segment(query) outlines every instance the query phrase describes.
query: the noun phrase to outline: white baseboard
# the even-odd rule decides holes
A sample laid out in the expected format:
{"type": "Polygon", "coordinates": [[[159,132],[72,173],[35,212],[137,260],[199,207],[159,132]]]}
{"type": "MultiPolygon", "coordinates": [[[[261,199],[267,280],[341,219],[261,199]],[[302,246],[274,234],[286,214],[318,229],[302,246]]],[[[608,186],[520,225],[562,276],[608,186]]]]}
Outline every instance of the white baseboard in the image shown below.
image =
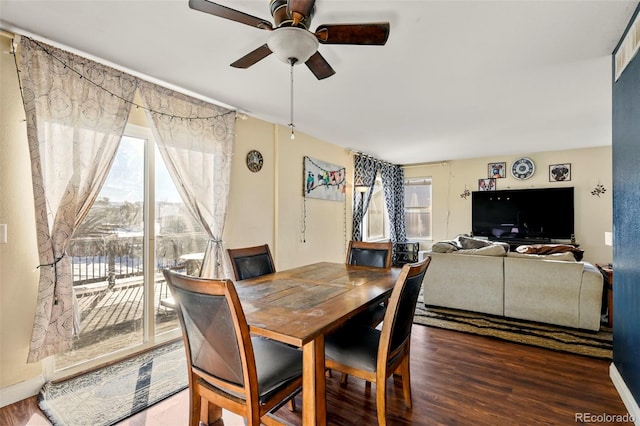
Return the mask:
{"type": "Polygon", "coordinates": [[[0,407],[4,407],[27,398],[37,395],[44,384],[44,377],[41,375],[31,379],[0,389],[0,407]]]}
{"type": "Polygon", "coordinates": [[[634,418],[635,426],[640,426],[640,408],[637,401],[634,398],[616,367],[614,363],[611,363],[610,368],[610,377],[628,412],[634,418]]]}

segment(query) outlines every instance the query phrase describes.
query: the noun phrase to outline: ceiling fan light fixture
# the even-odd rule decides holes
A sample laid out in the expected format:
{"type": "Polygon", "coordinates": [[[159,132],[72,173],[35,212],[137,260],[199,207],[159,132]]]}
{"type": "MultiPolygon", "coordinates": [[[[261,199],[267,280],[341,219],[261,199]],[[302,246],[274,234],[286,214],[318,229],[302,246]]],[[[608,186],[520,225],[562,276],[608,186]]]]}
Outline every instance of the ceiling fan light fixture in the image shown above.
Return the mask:
{"type": "Polygon", "coordinates": [[[307,30],[295,27],[281,27],[271,32],[267,42],[269,49],[283,62],[291,64],[291,59],[295,59],[294,64],[305,63],[318,49],[319,43],[315,35],[307,30]]]}

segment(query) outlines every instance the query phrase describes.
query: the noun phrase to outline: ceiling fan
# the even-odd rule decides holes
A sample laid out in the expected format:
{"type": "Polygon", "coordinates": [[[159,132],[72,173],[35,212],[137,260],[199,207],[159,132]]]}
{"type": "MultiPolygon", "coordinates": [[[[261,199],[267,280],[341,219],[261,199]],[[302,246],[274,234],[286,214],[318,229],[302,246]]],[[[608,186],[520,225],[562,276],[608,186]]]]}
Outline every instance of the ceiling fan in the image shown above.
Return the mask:
{"type": "Polygon", "coordinates": [[[388,39],[390,28],[389,23],[335,24],[319,25],[314,32],[309,31],[309,26],[315,13],[315,0],[270,0],[270,9],[275,26],[268,21],[207,0],[189,0],[189,8],[271,32],[267,42],[230,65],[237,68],[248,68],[273,53],[282,61],[292,65],[305,63],[317,79],[323,79],[335,74],[333,68],[318,51],[319,44],[384,45],[388,39]]]}

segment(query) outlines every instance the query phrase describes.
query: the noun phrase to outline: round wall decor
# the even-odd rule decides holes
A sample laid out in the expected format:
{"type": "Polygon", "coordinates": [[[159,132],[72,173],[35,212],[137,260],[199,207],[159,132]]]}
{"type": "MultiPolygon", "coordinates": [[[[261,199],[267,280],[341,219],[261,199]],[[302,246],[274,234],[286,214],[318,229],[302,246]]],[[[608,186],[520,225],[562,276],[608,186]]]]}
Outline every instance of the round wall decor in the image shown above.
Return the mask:
{"type": "Polygon", "coordinates": [[[247,155],[246,160],[246,164],[249,169],[254,173],[260,171],[263,165],[263,159],[262,155],[259,151],[255,150],[251,150],[247,155]]]}
{"type": "Polygon", "coordinates": [[[514,178],[521,180],[525,180],[530,178],[534,174],[535,170],[535,166],[532,160],[528,158],[524,157],[523,158],[516,160],[513,164],[511,168],[511,173],[514,178]]]}

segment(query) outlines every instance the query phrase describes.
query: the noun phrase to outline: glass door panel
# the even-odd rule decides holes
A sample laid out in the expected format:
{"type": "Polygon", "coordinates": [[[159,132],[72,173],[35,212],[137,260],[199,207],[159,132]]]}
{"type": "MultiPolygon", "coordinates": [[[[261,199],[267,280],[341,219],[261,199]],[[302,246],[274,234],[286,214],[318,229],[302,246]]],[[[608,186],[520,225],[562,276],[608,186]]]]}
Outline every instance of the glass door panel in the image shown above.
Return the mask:
{"type": "Polygon", "coordinates": [[[155,217],[154,230],[156,235],[155,242],[156,269],[155,284],[156,293],[155,302],[155,335],[162,335],[171,332],[180,327],[176,312],[172,307],[173,301],[162,275],[162,269],[167,268],[192,275],[199,275],[202,258],[208,240],[207,235],[202,227],[192,216],[182,200],[159,152],[156,147],[155,154],[155,217]]]}
{"type": "Polygon", "coordinates": [[[80,323],[80,334],[74,339],[72,349],[56,356],[56,369],[62,369],[143,343],[144,337],[144,305],[145,295],[144,272],[144,206],[145,140],[128,137],[123,137],[108,177],[98,197],[86,217],[73,236],[68,253],[72,257],[73,271],[73,286],[80,323]]]}

